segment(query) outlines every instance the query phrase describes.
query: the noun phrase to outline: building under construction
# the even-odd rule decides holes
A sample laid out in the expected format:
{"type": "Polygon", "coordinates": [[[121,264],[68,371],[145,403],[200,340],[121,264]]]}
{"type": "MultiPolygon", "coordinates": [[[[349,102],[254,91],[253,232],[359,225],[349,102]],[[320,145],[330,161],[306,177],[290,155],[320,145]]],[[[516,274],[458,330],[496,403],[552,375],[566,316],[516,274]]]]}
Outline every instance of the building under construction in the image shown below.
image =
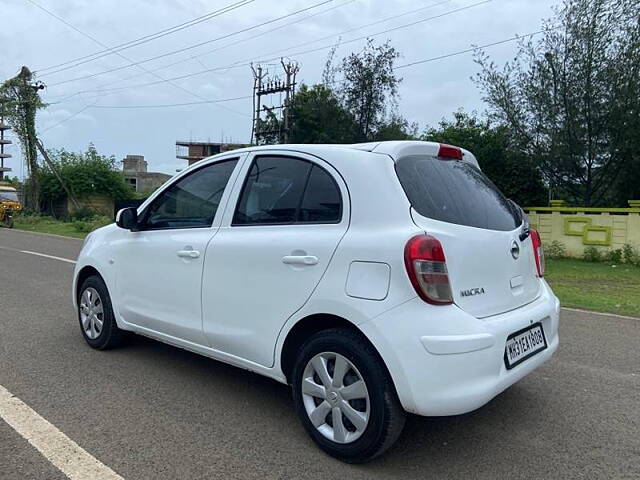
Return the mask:
{"type": "Polygon", "coordinates": [[[190,141],[176,141],[176,158],[183,160],[187,160],[189,166],[190,165],[207,157],[221,153],[249,146],[245,144],[229,143],[206,142],[190,141]]]}

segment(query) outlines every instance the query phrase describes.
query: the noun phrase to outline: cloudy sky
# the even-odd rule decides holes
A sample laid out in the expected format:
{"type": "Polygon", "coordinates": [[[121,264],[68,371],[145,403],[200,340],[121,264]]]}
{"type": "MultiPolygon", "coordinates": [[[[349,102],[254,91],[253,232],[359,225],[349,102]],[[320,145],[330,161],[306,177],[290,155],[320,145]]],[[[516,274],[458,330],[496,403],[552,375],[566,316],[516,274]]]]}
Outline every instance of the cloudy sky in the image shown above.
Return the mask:
{"type": "MultiPolygon", "coordinates": [[[[128,154],[144,154],[151,170],[172,173],[187,163],[175,158],[175,140],[249,141],[251,126],[251,98],[216,103],[205,102],[251,96],[252,83],[249,62],[261,62],[274,73],[280,68],[274,59],[284,55],[300,63],[299,80],[308,83],[319,81],[329,48],[340,40],[337,58],[361,49],[368,34],[379,44],[389,39],[402,55],[398,65],[435,57],[537,31],[557,0],[136,0],[0,0],[0,80],[16,75],[22,65],[28,65],[47,86],[41,97],[51,105],[38,113],[37,128],[47,147],[82,151],[92,141],[100,152],[121,158],[128,154]],[[225,8],[226,12],[179,31],[114,52],[113,48],[225,8]],[[198,102],[192,105],[166,106],[198,102]]],[[[433,125],[459,108],[482,111],[484,107],[477,88],[469,78],[478,70],[469,53],[399,69],[402,81],[400,111],[406,118],[422,126],[433,125]]],[[[499,64],[513,57],[517,45],[512,42],[486,50],[499,64]]],[[[14,157],[7,163],[19,177],[22,170],[18,144],[9,148],[14,157]]]]}

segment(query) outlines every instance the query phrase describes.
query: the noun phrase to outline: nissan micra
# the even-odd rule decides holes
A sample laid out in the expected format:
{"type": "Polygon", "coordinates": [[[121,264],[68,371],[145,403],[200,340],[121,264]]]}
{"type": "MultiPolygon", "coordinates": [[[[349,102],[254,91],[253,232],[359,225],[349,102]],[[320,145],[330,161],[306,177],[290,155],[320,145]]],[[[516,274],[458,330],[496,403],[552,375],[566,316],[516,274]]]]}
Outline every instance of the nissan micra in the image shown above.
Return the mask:
{"type": "Polygon", "coordinates": [[[136,209],[129,208],[119,211],[115,224],[96,230],[86,238],[74,272],[73,295],[83,338],[94,349],[115,347],[126,332],[134,332],[291,384],[294,406],[306,431],[325,452],[347,462],[366,462],[388,449],[400,435],[407,412],[425,416],[455,415],[475,410],[549,359],[558,347],[559,302],[545,281],[543,252],[539,234],[529,226],[525,212],[500,192],[482,173],[474,156],[464,149],[443,144],[411,141],[347,145],[282,145],[246,148],[204,159],[175,176],[136,209]]]}

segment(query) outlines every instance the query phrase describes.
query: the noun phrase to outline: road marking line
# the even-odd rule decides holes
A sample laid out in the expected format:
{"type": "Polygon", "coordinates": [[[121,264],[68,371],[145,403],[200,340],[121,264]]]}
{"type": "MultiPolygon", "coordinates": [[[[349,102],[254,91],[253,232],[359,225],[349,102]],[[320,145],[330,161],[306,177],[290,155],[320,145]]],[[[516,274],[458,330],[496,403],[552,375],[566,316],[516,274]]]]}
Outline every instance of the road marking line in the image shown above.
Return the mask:
{"type": "Polygon", "coordinates": [[[63,235],[46,233],[27,230],[23,230],[19,228],[14,228],[9,231],[14,232],[19,232],[19,234],[24,234],[33,236],[50,237],[59,239],[75,241],[79,242],[83,242],[84,238],[71,237],[63,235]]]}
{"type": "Polygon", "coordinates": [[[0,417],[32,445],[50,462],[71,480],[125,480],[121,476],[99,461],[79,446],[62,432],[23,402],[0,385],[0,417]]]}
{"type": "Polygon", "coordinates": [[[22,253],[34,255],[43,257],[57,260],[73,264],[76,264],[76,261],[60,257],[45,254],[31,251],[19,250],[22,253]]]}
{"type": "Polygon", "coordinates": [[[575,312],[592,314],[594,315],[601,316],[614,317],[618,318],[636,320],[640,320],[640,317],[627,316],[618,314],[592,311],[581,309],[566,307],[561,307],[562,309],[575,312]]]}

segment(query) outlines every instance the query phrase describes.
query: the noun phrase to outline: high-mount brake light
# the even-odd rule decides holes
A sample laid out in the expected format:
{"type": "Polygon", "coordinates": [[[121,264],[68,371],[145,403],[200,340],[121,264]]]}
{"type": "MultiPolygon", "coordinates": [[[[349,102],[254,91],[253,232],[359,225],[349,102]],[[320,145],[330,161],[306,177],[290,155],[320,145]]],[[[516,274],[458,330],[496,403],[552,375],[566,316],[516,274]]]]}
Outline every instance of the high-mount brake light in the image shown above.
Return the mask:
{"type": "Polygon", "coordinates": [[[543,278],[545,271],[545,263],[544,252],[542,244],[541,238],[538,231],[534,229],[530,229],[530,235],[534,252],[534,257],[538,276],[543,278]]]}
{"type": "Polygon", "coordinates": [[[445,144],[440,144],[438,153],[438,157],[442,158],[446,158],[459,160],[463,160],[463,154],[462,149],[457,147],[445,144]]]}
{"type": "Polygon", "coordinates": [[[407,242],[404,252],[405,264],[409,278],[417,294],[426,302],[436,305],[447,305],[453,303],[453,297],[448,275],[443,247],[439,240],[427,234],[422,234],[413,237],[407,242]]]}

